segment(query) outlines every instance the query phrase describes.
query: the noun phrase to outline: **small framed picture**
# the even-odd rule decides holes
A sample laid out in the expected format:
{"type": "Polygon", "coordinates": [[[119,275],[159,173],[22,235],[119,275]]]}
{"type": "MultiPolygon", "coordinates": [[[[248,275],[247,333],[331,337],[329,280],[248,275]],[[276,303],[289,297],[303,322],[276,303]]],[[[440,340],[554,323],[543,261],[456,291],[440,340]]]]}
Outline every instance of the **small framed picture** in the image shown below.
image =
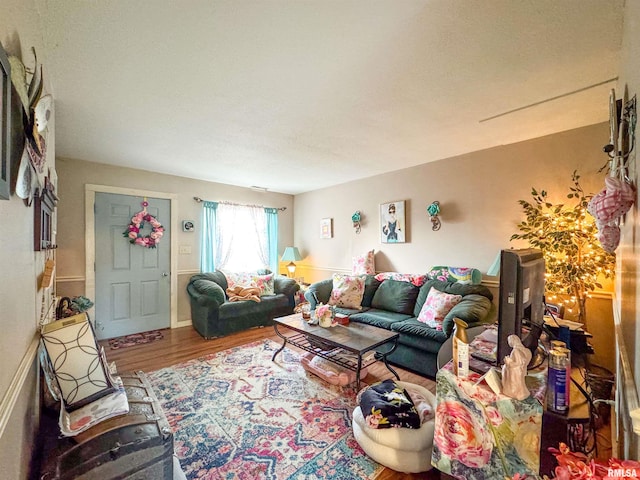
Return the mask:
{"type": "Polygon", "coordinates": [[[184,220],[183,223],[183,231],[186,232],[193,232],[195,229],[194,221],[188,220],[184,220]]]}
{"type": "Polygon", "coordinates": [[[320,238],[332,238],[333,234],[332,229],[332,218],[324,218],[321,220],[320,227],[320,238]]]}
{"type": "Polygon", "coordinates": [[[394,202],[385,203],[380,205],[380,227],[381,243],[405,243],[405,201],[396,201],[394,202]]]}

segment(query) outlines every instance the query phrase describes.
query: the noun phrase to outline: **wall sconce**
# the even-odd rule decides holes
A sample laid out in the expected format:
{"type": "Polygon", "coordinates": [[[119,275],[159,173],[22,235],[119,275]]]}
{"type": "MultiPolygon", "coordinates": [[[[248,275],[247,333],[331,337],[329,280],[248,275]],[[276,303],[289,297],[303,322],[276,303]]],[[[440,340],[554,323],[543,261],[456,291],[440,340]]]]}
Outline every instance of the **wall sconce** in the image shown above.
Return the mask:
{"type": "Polygon", "coordinates": [[[439,230],[441,227],[441,222],[439,218],[440,210],[440,206],[438,201],[435,201],[427,207],[427,211],[430,217],[432,225],[432,230],[435,231],[439,230]]]}
{"type": "Polygon", "coordinates": [[[352,216],[351,219],[352,217],[353,226],[356,232],[358,235],[361,231],[361,216],[360,211],[356,211],[352,216]]]}
{"type": "Polygon", "coordinates": [[[293,278],[296,268],[295,261],[300,261],[302,258],[297,247],[286,247],[282,257],[282,261],[291,261],[287,266],[287,270],[289,271],[289,277],[293,278]]]}

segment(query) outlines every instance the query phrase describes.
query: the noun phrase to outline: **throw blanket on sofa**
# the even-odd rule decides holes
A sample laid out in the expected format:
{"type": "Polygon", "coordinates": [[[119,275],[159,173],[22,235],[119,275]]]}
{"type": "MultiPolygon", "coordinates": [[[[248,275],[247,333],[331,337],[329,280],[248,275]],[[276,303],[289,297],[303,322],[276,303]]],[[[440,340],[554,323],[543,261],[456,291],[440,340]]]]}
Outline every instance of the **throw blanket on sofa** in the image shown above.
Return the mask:
{"type": "Polygon", "coordinates": [[[369,428],[379,429],[388,428],[397,428],[402,427],[414,429],[420,428],[421,424],[420,416],[412,400],[406,390],[400,387],[392,380],[387,380],[374,384],[362,392],[360,396],[360,407],[369,428]]]}
{"type": "Polygon", "coordinates": [[[244,287],[240,285],[235,286],[227,289],[226,293],[230,302],[249,300],[257,302],[261,302],[260,295],[260,288],[256,287],[244,287]]]}

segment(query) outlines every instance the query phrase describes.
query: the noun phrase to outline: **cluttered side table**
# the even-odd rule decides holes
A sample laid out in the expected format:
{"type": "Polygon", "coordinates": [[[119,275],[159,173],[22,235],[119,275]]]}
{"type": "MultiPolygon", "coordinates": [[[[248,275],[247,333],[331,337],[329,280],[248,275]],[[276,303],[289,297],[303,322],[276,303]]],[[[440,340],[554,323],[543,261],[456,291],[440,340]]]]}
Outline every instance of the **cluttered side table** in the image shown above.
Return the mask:
{"type": "MultiPolygon", "coordinates": [[[[461,378],[454,375],[451,359],[451,346],[444,344],[438,359],[439,369],[436,379],[436,395],[437,403],[432,464],[442,472],[457,478],[488,479],[510,477],[517,473],[531,475],[551,474],[557,464],[553,455],[548,451],[549,447],[557,448],[560,442],[572,445],[585,441],[590,432],[590,412],[588,399],[578,387],[580,371],[577,367],[571,370],[572,378],[569,411],[564,414],[555,413],[546,408],[547,366],[546,361],[535,368],[528,370],[525,380],[530,396],[523,400],[517,400],[492,390],[480,373],[472,372],[466,377],[461,378]]],[[[482,334],[488,326],[469,329],[471,355],[485,352],[487,346],[482,334]]],[[[478,359],[472,359],[477,368],[478,359]]],[[[581,450],[572,446],[576,452],[581,450]]]]}
{"type": "Polygon", "coordinates": [[[537,475],[540,461],[540,441],[543,412],[541,398],[544,394],[545,375],[529,377],[527,384],[533,395],[524,400],[516,400],[502,394],[496,394],[481,380],[481,375],[474,372],[464,378],[456,377],[449,363],[438,371],[436,378],[436,410],[432,465],[442,472],[457,478],[510,478],[516,473],[537,475]]]}

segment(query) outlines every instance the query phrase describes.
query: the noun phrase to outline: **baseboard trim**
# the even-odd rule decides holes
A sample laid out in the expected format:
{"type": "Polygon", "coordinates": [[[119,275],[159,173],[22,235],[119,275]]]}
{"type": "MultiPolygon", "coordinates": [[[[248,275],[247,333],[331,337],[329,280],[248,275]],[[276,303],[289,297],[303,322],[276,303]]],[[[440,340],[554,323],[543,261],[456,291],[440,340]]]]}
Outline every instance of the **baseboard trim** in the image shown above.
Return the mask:
{"type": "Polygon", "coordinates": [[[33,366],[36,356],[39,344],[39,334],[35,334],[29,346],[22,359],[5,395],[0,403],[0,437],[1,439],[11,418],[14,408],[26,381],[27,377],[33,366]]]}

